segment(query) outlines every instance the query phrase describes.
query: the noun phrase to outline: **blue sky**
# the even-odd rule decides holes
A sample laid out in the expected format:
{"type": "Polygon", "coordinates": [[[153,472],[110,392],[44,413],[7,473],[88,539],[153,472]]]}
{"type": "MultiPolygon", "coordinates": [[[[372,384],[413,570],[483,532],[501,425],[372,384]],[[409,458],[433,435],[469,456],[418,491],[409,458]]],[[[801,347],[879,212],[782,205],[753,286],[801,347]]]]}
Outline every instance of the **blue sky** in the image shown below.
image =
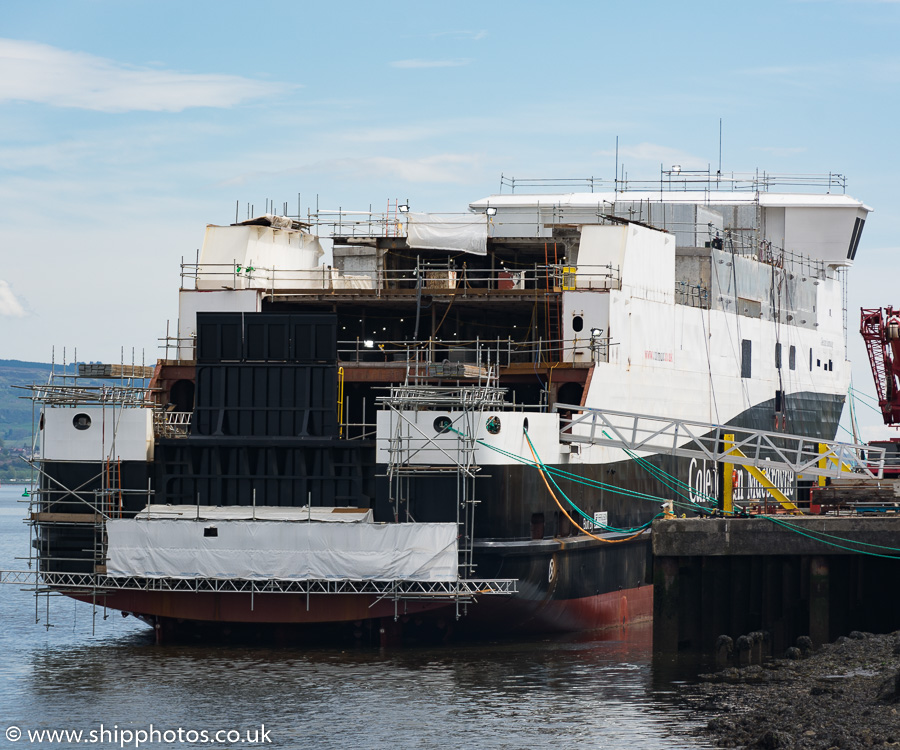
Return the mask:
{"type": "MultiPolygon", "coordinates": [[[[727,3],[616,2],[292,3],[174,2],[6,2],[0,4],[0,357],[48,361],[52,347],[78,350],[79,359],[118,361],[122,345],[155,361],[157,340],[176,317],[179,261],[200,246],[204,224],[233,221],[235,200],[261,208],[267,199],[309,206],[380,209],[390,199],[408,199],[415,210],[453,211],[498,190],[500,176],[613,177],[615,141],[630,178],[655,178],[661,166],[717,167],[719,117],[724,122],[723,170],[847,174],[849,193],[873,206],[851,278],[851,328],[860,306],[900,304],[893,273],[900,244],[897,131],[900,118],[900,2],[832,1],[727,3]]],[[[873,391],[863,348],[851,332],[857,386],[873,391]]]]}

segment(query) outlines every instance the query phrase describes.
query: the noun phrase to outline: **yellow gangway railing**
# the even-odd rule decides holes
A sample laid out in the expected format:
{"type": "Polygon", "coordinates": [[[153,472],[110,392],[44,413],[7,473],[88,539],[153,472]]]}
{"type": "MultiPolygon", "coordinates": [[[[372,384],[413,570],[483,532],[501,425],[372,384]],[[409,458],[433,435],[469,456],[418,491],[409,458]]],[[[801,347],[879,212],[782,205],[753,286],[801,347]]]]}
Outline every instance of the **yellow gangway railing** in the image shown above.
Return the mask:
{"type": "MultiPolygon", "coordinates": [[[[821,469],[826,469],[829,462],[836,465],[838,461],[833,457],[823,455],[818,462],[818,467],[821,469]]],[[[852,467],[841,461],[841,472],[852,472],[852,467]]],[[[818,486],[823,488],[826,484],[826,476],[818,476],[818,486]]],[[[825,444],[819,443],[819,454],[825,454],[829,448],[825,444]]]]}
{"type": "MultiPolygon", "coordinates": [[[[792,514],[801,515],[802,511],[758,468],[750,465],[744,465],[743,468],[758,481],[761,486],[787,511],[792,514]]],[[[723,508],[726,513],[733,512],[734,464],[725,463],[723,467],[725,474],[723,508]]],[[[738,448],[734,447],[734,434],[724,434],[726,455],[746,457],[738,448]]],[[[824,457],[820,463],[824,466],[824,457]]]]}
{"type": "Polygon", "coordinates": [[[339,429],[339,437],[343,437],[343,414],[344,392],[344,368],[339,366],[338,373],[338,391],[337,406],[339,429]]]}

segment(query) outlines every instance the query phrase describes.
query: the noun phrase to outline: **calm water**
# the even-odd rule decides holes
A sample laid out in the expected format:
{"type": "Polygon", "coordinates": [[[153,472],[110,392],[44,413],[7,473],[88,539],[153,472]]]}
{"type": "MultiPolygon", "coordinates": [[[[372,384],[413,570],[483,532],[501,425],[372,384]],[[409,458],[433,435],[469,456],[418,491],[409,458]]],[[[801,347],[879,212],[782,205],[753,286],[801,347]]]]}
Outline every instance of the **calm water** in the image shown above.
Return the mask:
{"type": "MultiPolygon", "coordinates": [[[[50,601],[50,629],[35,624],[34,598],[12,585],[0,587],[0,736],[13,724],[25,732],[38,728],[84,730],[82,742],[28,741],[27,734],[15,743],[0,740],[0,747],[135,747],[135,737],[107,734],[91,744],[88,732],[156,730],[174,732],[181,728],[183,741],[166,742],[165,735],[145,739],[139,746],[153,748],[185,747],[234,748],[254,746],[243,742],[214,741],[216,731],[255,735],[261,724],[269,734],[267,747],[288,748],[590,748],[670,748],[707,747],[686,734],[694,724],[673,697],[673,689],[655,680],[646,633],[623,640],[561,639],[389,651],[324,649],[311,650],[212,646],[155,646],[148,627],[112,611],[106,621],[100,608],[94,620],[91,606],[61,598],[50,601]],[[209,732],[211,742],[189,742],[188,730],[209,732]]],[[[28,543],[20,486],[0,488],[0,568],[24,570],[28,543]]],[[[46,616],[42,599],[39,617],[46,616]]]]}

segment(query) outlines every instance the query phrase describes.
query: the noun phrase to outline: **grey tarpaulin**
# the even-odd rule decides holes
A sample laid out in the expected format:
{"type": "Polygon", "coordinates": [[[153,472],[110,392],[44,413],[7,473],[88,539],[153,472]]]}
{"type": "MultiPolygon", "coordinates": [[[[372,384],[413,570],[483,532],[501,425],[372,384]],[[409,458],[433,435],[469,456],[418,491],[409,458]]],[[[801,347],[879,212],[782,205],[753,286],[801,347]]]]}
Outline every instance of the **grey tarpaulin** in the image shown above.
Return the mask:
{"type": "Polygon", "coordinates": [[[400,523],[394,524],[240,520],[163,520],[115,519],[107,522],[108,544],[107,574],[112,577],[256,579],[420,581],[454,581],[458,579],[457,526],[451,523],[400,523]]]}
{"type": "Polygon", "coordinates": [[[451,251],[461,251],[481,255],[487,255],[487,217],[483,214],[468,214],[457,216],[439,216],[435,214],[409,213],[407,227],[407,242],[410,247],[416,249],[433,249],[451,251]]]}

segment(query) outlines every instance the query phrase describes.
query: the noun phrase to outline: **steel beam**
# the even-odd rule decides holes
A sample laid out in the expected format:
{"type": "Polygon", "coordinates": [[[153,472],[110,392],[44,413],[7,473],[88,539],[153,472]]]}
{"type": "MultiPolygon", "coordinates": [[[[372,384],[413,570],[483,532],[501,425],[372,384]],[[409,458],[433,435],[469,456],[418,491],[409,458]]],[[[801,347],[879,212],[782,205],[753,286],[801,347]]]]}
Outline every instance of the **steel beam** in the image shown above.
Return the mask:
{"type": "Polygon", "coordinates": [[[585,443],[623,449],[634,453],[670,455],[724,462],[763,469],[783,469],[808,477],[839,477],[850,468],[870,478],[882,479],[885,450],[867,445],[846,443],[797,435],[617,411],[556,403],[553,410],[563,413],[560,420],[560,441],[564,443],[585,443]],[[734,435],[730,442],[727,435],[734,435]]]}

